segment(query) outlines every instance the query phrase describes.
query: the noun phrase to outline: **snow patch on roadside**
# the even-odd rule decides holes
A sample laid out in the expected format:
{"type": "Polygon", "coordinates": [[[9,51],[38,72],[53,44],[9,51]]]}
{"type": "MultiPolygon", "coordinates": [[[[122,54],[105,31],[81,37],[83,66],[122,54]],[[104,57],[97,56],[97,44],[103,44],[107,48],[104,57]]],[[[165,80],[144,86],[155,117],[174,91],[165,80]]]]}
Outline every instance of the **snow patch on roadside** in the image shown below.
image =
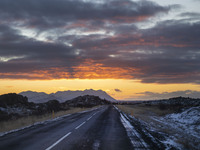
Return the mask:
{"type": "Polygon", "coordinates": [[[153,125],[155,128],[156,126],[162,130],[169,130],[171,136],[165,141],[162,142],[168,145],[173,145],[180,148],[184,149],[183,145],[189,143],[190,147],[192,147],[196,149],[199,149],[200,147],[200,142],[199,144],[200,138],[200,106],[196,106],[198,107],[192,107],[185,110],[179,113],[175,113],[169,114],[163,117],[156,116],[152,116],[151,119],[154,120],[151,125],[151,129],[153,125]],[[183,141],[180,143],[175,141],[183,141]]]}
{"type": "Polygon", "coordinates": [[[184,111],[181,113],[173,114],[175,113],[166,116],[165,118],[168,119],[170,119],[176,122],[184,124],[189,124],[191,125],[196,124],[200,124],[200,106],[198,107],[193,107],[184,111]]]}
{"type": "Polygon", "coordinates": [[[126,130],[130,140],[131,140],[131,142],[134,147],[134,149],[148,149],[148,145],[143,141],[140,135],[134,128],[128,120],[120,113],[120,119],[122,123],[126,130]]]}
{"type": "Polygon", "coordinates": [[[93,145],[93,150],[99,150],[100,145],[100,141],[99,140],[95,140],[94,144],[93,145]]]}
{"type": "MultiPolygon", "coordinates": [[[[164,148],[164,149],[168,150],[173,149],[180,150],[182,146],[174,141],[176,141],[176,138],[172,136],[170,136],[161,132],[157,132],[159,131],[157,129],[152,127],[151,124],[152,123],[147,123],[142,120],[136,118],[130,115],[128,115],[122,112],[117,108],[117,110],[119,110],[122,123],[126,129],[128,134],[131,140],[131,134],[130,134],[128,130],[130,129],[130,133],[132,129],[132,133],[134,133],[140,140],[140,141],[142,140],[145,148],[141,148],[144,149],[149,149],[155,146],[151,145],[153,143],[162,149],[164,148]],[[140,129],[143,135],[137,130],[135,130],[135,126],[134,126],[130,123],[133,123],[137,126],[140,126],[140,129]],[[144,138],[144,136],[149,138],[146,138],[147,142],[148,140],[152,141],[150,143],[146,143],[142,138],[144,138]],[[131,119],[131,122],[130,121],[131,119]]],[[[135,146],[135,144],[131,143],[135,146]]],[[[133,137],[132,139],[135,140],[133,137]]]]}
{"type": "Polygon", "coordinates": [[[188,135],[191,135],[200,140],[200,106],[196,107],[194,107],[187,109],[184,111],[180,113],[175,113],[167,115],[164,117],[158,118],[160,117],[153,117],[153,119],[158,121],[162,123],[163,124],[165,124],[188,135]]]}
{"type": "Polygon", "coordinates": [[[116,110],[119,111],[118,107],[117,107],[114,105],[113,105],[116,110]]]}
{"type": "Polygon", "coordinates": [[[175,139],[169,138],[164,141],[162,142],[167,146],[166,150],[171,150],[172,149],[171,146],[177,147],[175,148],[179,150],[183,149],[183,147],[179,144],[175,142],[175,139]]]}

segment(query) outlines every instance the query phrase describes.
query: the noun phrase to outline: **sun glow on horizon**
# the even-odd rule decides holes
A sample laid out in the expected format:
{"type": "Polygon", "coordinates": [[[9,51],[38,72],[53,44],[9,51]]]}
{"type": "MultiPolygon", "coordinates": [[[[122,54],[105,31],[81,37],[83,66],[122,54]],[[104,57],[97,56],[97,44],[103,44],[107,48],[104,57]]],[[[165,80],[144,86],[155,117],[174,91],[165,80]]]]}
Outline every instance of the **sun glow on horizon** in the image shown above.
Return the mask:
{"type": "Polygon", "coordinates": [[[118,100],[126,100],[130,99],[137,100],[138,96],[144,95],[141,93],[148,91],[160,93],[165,92],[171,92],[179,90],[189,90],[187,89],[200,91],[200,86],[195,84],[164,84],[142,83],[137,80],[119,79],[71,79],[49,80],[17,80],[3,79],[5,80],[0,80],[1,83],[0,88],[0,94],[13,93],[19,93],[23,91],[29,91],[44,92],[48,94],[57,92],[58,91],[65,91],[69,90],[73,91],[78,90],[92,89],[97,90],[102,90],[108,93],[109,95],[118,100]],[[120,91],[116,91],[115,89],[120,89],[120,91]]]}

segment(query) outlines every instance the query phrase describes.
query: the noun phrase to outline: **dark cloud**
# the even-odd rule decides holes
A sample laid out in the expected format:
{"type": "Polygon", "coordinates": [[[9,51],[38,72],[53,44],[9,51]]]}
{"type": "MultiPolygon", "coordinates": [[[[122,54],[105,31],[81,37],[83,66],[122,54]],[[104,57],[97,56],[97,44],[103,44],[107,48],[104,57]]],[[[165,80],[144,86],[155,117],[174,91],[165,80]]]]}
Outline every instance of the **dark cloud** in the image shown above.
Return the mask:
{"type": "Polygon", "coordinates": [[[198,17],[199,19],[200,13],[192,12],[185,12],[183,13],[182,13],[178,16],[185,17],[198,17]]]}
{"type": "Polygon", "coordinates": [[[158,23],[155,27],[143,30],[135,29],[135,33],[129,34],[119,34],[118,36],[105,38],[102,39],[86,37],[89,41],[83,39],[79,39],[73,44],[79,48],[88,49],[85,52],[87,57],[94,58],[97,60],[103,61],[105,66],[110,66],[115,67],[119,66],[124,68],[129,67],[136,69],[134,71],[130,71],[130,75],[141,80],[145,83],[200,83],[200,70],[198,66],[200,65],[200,42],[199,44],[200,38],[200,23],[185,23],[173,20],[169,21],[162,22],[158,23]]]}
{"type": "Polygon", "coordinates": [[[77,0],[20,0],[16,1],[10,0],[0,0],[0,7],[0,78],[44,79],[75,78],[119,78],[138,79],[145,83],[195,83],[200,84],[200,24],[197,13],[191,12],[181,13],[180,17],[188,17],[195,20],[188,22],[188,18],[180,20],[167,20],[158,22],[155,26],[144,29],[142,29],[135,23],[142,22],[148,24],[148,20],[160,13],[166,13],[181,6],[176,5],[164,7],[150,1],[139,1],[135,2],[128,0],[120,1],[116,0],[104,1],[101,3],[77,0]]]}
{"type": "Polygon", "coordinates": [[[170,7],[164,7],[160,6],[155,3],[148,1],[141,1],[135,2],[127,0],[123,1],[107,1],[104,3],[86,2],[79,0],[35,0],[20,0],[16,1],[8,0],[0,0],[0,18],[8,22],[14,21],[21,25],[36,28],[42,29],[44,30],[48,28],[62,27],[69,24],[70,22],[78,20],[95,20],[99,21],[100,20],[107,21],[112,23],[117,22],[135,22],[139,20],[144,20],[157,14],[162,12],[167,13],[170,9],[170,7]]]}
{"type": "MultiPolygon", "coordinates": [[[[0,38],[0,69],[1,67],[0,76],[2,78],[18,78],[16,73],[20,73],[19,78],[31,78],[33,77],[29,75],[27,76],[22,74],[24,73],[28,73],[39,72],[45,70],[49,71],[49,72],[54,68],[61,67],[63,71],[70,71],[70,66],[75,66],[79,64],[81,60],[76,60],[76,54],[74,49],[63,44],[43,42],[39,41],[19,35],[17,31],[7,26],[1,25],[0,26],[0,33],[1,31],[0,38]]],[[[41,78],[45,78],[45,75],[44,77],[41,78]]]]}
{"type": "Polygon", "coordinates": [[[119,89],[114,89],[116,93],[117,92],[123,92],[119,89]]]}

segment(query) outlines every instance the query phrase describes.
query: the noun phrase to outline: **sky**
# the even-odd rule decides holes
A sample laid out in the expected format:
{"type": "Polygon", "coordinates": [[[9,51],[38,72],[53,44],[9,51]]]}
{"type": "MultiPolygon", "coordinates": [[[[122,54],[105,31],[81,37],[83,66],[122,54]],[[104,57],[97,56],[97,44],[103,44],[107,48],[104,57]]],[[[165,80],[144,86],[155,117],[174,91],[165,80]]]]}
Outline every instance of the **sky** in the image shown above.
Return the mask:
{"type": "Polygon", "coordinates": [[[116,99],[125,100],[160,99],[175,96],[181,96],[200,97],[200,0],[126,0],[19,0],[15,1],[11,0],[0,0],[0,94],[14,92],[18,93],[24,91],[29,90],[49,93],[59,91],[92,89],[96,90],[100,89],[105,91],[116,99]]]}

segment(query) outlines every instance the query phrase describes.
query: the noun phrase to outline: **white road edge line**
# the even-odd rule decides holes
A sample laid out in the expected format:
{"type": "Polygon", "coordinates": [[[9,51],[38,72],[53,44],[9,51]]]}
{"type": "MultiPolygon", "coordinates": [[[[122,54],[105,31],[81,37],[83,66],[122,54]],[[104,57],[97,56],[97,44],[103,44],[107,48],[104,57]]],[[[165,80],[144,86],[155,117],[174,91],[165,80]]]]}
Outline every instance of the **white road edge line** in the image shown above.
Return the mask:
{"type": "Polygon", "coordinates": [[[75,129],[79,129],[82,125],[86,123],[86,121],[84,121],[84,122],[80,124],[80,125],[75,128],[75,129]]]}
{"type": "Polygon", "coordinates": [[[49,147],[44,150],[50,150],[64,139],[72,133],[70,132],[68,133],[57,141],[49,147]]]}

